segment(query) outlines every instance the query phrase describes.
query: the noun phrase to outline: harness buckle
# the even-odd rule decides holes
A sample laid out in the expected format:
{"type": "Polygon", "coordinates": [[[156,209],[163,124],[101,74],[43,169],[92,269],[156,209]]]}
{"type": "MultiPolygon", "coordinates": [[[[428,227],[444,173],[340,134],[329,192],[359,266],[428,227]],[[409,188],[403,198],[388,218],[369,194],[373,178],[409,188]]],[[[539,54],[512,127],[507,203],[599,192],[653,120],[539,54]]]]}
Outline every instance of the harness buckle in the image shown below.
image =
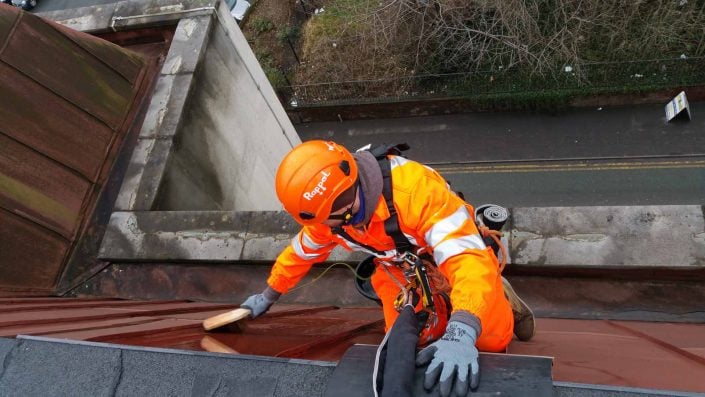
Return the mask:
{"type": "Polygon", "coordinates": [[[417,266],[420,261],[419,257],[417,255],[410,251],[405,251],[401,256],[401,260],[407,263],[411,266],[413,267],[417,266]]]}

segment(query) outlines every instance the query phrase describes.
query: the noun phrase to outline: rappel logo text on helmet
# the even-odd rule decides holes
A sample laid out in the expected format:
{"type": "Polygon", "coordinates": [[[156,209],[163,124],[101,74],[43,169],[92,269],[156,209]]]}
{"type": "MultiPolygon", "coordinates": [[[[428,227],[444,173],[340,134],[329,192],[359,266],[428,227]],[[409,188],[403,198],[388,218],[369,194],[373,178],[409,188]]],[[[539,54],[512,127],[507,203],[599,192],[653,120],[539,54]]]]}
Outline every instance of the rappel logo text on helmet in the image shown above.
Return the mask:
{"type": "Polygon", "coordinates": [[[327,147],[329,151],[334,151],[335,149],[335,144],[327,143],[329,142],[324,142],[327,147]]]}
{"type": "Polygon", "coordinates": [[[309,201],[317,195],[323,195],[323,192],[326,191],[326,187],[324,185],[328,178],[332,174],[329,172],[321,171],[322,178],[313,189],[309,192],[305,192],[303,195],[304,198],[309,201]]]}

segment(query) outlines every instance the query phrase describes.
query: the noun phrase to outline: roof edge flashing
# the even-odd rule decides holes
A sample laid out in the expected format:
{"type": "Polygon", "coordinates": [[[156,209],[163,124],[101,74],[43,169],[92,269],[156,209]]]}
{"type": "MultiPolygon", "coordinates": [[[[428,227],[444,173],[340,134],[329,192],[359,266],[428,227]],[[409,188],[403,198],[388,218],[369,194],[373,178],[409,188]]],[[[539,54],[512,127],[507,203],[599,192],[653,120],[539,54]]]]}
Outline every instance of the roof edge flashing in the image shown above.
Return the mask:
{"type": "Polygon", "coordinates": [[[594,391],[599,391],[609,393],[604,395],[611,395],[618,396],[623,395],[627,396],[642,395],[652,397],[658,396],[681,397],[693,397],[702,396],[702,393],[686,392],[670,390],[652,389],[627,387],[625,386],[615,386],[595,384],[575,383],[571,382],[553,381],[554,388],[576,389],[594,392],[594,391]]]}
{"type": "Polygon", "coordinates": [[[241,354],[236,355],[229,353],[219,353],[200,351],[136,346],[78,340],[74,340],[28,335],[17,335],[15,339],[39,342],[93,347],[102,348],[126,350],[138,352],[200,356],[211,357],[218,357],[228,359],[265,361],[292,364],[297,364],[324,367],[335,367],[338,363],[330,361],[295,359],[253,355],[241,354]]]}

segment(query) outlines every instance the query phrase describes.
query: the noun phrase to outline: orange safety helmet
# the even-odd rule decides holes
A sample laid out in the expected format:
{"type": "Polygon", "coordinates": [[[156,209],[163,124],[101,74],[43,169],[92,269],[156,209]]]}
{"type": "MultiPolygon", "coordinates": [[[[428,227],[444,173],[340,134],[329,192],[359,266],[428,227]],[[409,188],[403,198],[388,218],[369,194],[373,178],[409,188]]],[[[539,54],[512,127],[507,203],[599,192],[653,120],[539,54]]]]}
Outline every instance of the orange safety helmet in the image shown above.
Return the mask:
{"type": "Polygon", "coordinates": [[[346,148],[331,141],[314,140],[305,142],[296,147],[285,156],[278,169],[275,180],[277,196],[288,213],[292,215],[297,222],[303,225],[310,225],[324,222],[330,215],[333,203],[337,197],[355,184],[358,174],[358,167],[352,155],[346,148]]]}

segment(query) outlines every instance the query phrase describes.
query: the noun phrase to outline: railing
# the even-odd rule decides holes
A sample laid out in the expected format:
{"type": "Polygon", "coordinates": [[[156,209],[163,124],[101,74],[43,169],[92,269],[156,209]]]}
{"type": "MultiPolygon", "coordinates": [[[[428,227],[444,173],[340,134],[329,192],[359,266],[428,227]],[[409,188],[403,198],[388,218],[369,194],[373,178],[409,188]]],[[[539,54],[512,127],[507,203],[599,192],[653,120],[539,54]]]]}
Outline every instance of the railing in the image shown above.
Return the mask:
{"type": "Polygon", "coordinates": [[[598,93],[603,92],[634,92],[683,86],[705,85],[705,57],[691,58],[684,58],[602,63],[584,63],[577,65],[564,65],[549,73],[533,73],[514,68],[474,72],[409,76],[363,80],[342,81],[280,87],[279,91],[286,97],[289,105],[293,107],[310,105],[381,102],[405,100],[416,98],[438,98],[468,97],[547,92],[598,93]]]}

